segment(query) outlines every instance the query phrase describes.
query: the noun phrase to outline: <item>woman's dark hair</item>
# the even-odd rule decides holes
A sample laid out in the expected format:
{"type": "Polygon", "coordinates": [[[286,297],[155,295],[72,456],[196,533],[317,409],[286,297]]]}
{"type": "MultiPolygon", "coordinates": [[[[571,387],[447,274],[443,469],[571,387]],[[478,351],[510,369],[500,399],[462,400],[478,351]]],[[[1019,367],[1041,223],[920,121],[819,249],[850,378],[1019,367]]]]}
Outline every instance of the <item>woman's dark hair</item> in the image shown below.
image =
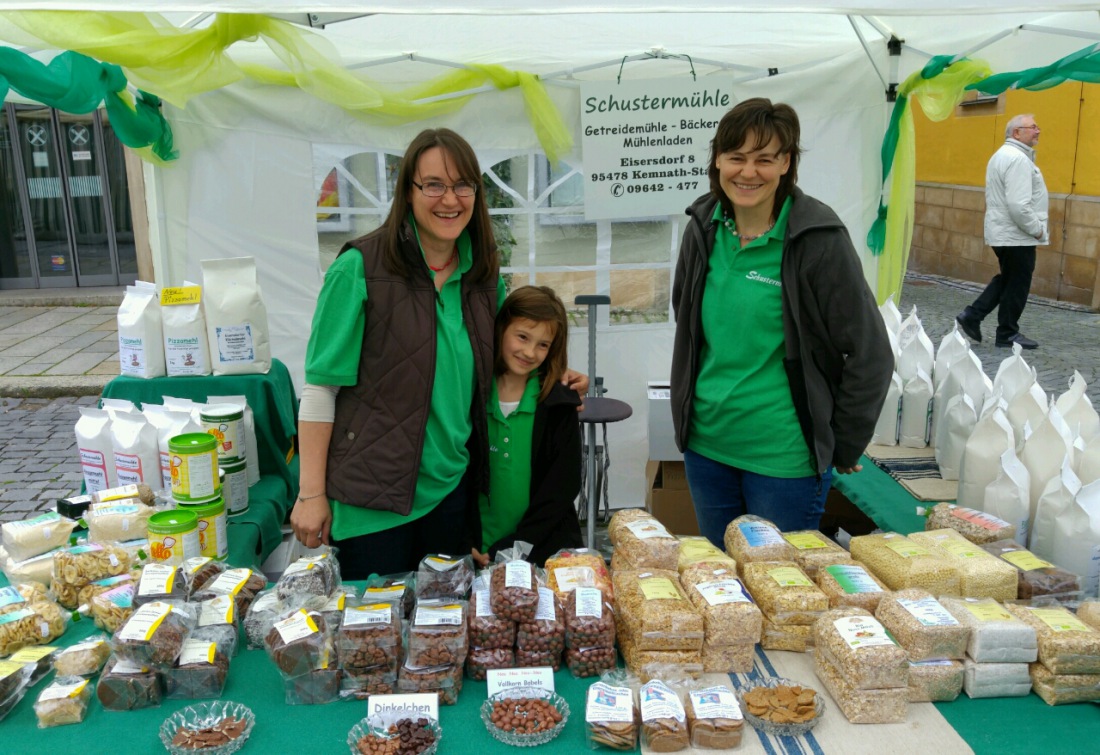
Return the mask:
{"type": "Polygon", "coordinates": [[[389,214],[383,224],[385,243],[382,252],[387,269],[391,272],[409,278],[425,264],[420,256],[410,258],[402,242],[402,228],[411,211],[409,192],[419,190],[413,185],[421,155],[428,150],[439,147],[448,166],[462,179],[478,185],[478,190],[473,199],[472,215],[467,227],[472,243],[472,267],[466,275],[474,282],[487,282],[499,275],[499,258],[488,212],[480,167],[474,151],[467,141],[452,130],[443,128],[422,130],[410,143],[399,165],[393,201],[389,214]]]}
{"type": "Polygon", "coordinates": [[[539,323],[550,323],[552,330],[551,343],[546,357],[539,369],[541,384],[539,401],[544,400],[555,384],[559,382],[567,369],[567,353],[568,319],[564,305],[553,289],[543,286],[523,286],[510,293],[501,306],[495,321],[495,349],[494,374],[498,376],[507,372],[502,349],[504,332],[514,320],[524,319],[539,323]]]}
{"type": "Polygon", "coordinates": [[[754,144],[749,145],[749,150],[759,150],[766,146],[774,137],[778,139],[780,155],[790,155],[790,164],[787,173],[781,177],[776,191],[772,213],[772,221],[776,218],[785,201],[797,183],[797,171],[800,154],[800,127],[797,115],[792,107],[783,103],[774,104],[768,98],[752,98],[739,103],[723,116],[711,143],[709,173],[711,193],[716,196],[728,217],[733,217],[733,205],[721,187],[717,159],[724,153],[743,148],[751,135],[754,144]]]}

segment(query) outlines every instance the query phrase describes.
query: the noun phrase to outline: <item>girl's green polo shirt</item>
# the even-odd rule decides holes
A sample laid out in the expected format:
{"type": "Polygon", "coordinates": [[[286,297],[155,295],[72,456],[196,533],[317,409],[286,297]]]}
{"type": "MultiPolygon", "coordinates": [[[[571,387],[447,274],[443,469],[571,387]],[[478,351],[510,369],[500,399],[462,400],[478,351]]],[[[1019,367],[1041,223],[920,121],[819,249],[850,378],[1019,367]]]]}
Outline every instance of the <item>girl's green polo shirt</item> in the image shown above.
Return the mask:
{"type": "MultiPolygon", "coordinates": [[[[472,431],[470,413],[474,392],[474,358],[461,307],[461,277],[472,267],[472,249],[469,235],[464,231],[458,240],[459,258],[458,268],[442,287],[436,301],[436,363],[423,451],[411,510],[408,516],[349,505],[333,500],[331,538],[339,540],[386,530],[424,516],[458,485],[469,463],[466,443],[472,431]]],[[[316,385],[352,386],[356,385],[365,325],[365,304],[368,296],[361,254],[342,254],[330,265],[315,311],[306,358],[306,381],[316,385]]],[[[498,306],[507,293],[501,278],[498,284],[498,306]]]]}
{"type": "Polygon", "coordinates": [[[495,379],[487,407],[488,421],[491,502],[483,493],[479,498],[482,529],[482,547],[487,548],[502,538],[515,532],[529,505],[530,499],[532,438],[534,417],[540,386],[537,374],[532,374],[526,383],[525,390],[515,411],[506,418],[502,413],[495,379]]]}
{"type": "Polygon", "coordinates": [[[742,247],[736,233],[726,226],[720,204],[716,208],[714,218],[718,228],[708,267],[701,312],[703,339],[688,445],[691,450],[725,464],[770,477],[793,478],[814,474],[811,455],[799,426],[783,361],[785,351],[782,318],[781,259],[791,200],[786,200],[772,230],[742,247]]]}

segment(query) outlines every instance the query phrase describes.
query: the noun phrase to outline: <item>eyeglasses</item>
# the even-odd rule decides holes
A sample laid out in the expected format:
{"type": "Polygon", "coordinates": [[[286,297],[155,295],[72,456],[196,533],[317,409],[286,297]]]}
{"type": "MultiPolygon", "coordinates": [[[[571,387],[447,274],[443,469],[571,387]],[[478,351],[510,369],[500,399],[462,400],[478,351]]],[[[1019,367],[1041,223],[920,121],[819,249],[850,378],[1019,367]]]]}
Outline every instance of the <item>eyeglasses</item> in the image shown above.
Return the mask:
{"type": "Polygon", "coordinates": [[[413,185],[416,186],[426,197],[436,198],[444,196],[449,188],[458,197],[466,198],[473,197],[476,193],[478,188],[476,184],[470,182],[462,181],[456,182],[452,187],[441,182],[437,182],[433,181],[422,184],[412,181],[413,185]]]}
{"type": "Polygon", "coordinates": [[[1020,130],[1031,130],[1038,131],[1041,129],[1036,125],[1032,125],[1028,126],[1018,126],[1017,129],[1020,130]]]}

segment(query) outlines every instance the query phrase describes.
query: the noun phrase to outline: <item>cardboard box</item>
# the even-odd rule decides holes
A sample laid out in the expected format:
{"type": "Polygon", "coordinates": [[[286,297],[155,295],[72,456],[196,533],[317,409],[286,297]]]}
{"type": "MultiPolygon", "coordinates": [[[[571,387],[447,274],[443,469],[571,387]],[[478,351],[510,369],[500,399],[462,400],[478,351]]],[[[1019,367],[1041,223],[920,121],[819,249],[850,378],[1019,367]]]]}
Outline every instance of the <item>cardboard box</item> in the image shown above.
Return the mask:
{"type": "Polygon", "coordinates": [[[673,535],[699,535],[699,530],[690,493],[688,488],[683,461],[670,461],[648,460],[646,467],[646,476],[647,482],[645,502],[647,510],[665,526],[673,535]]]}
{"type": "Polygon", "coordinates": [[[660,381],[655,380],[647,382],[648,414],[648,431],[649,459],[657,461],[682,461],[683,456],[676,446],[672,418],[670,392],[670,384],[668,380],[660,381]]]}

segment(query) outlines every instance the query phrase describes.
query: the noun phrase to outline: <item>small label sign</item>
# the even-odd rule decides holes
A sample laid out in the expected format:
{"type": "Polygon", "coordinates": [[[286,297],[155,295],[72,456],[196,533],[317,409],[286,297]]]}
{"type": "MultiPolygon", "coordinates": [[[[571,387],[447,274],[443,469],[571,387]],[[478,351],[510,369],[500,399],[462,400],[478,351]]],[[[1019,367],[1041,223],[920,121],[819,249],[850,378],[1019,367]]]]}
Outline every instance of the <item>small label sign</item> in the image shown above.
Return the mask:
{"type": "Polygon", "coordinates": [[[186,286],[182,287],[171,287],[162,289],[160,302],[161,306],[179,305],[188,304],[198,304],[201,300],[201,286],[186,286]]]}
{"type": "Polygon", "coordinates": [[[551,692],[555,692],[553,669],[549,667],[532,667],[530,668],[493,669],[487,670],[487,692],[488,696],[504,691],[508,691],[532,689],[541,689],[551,692]]]}
{"type": "Polygon", "coordinates": [[[410,694],[370,695],[368,699],[368,717],[378,716],[388,724],[404,718],[416,719],[422,717],[437,721],[439,720],[438,701],[438,693],[416,693],[410,694]]]}

